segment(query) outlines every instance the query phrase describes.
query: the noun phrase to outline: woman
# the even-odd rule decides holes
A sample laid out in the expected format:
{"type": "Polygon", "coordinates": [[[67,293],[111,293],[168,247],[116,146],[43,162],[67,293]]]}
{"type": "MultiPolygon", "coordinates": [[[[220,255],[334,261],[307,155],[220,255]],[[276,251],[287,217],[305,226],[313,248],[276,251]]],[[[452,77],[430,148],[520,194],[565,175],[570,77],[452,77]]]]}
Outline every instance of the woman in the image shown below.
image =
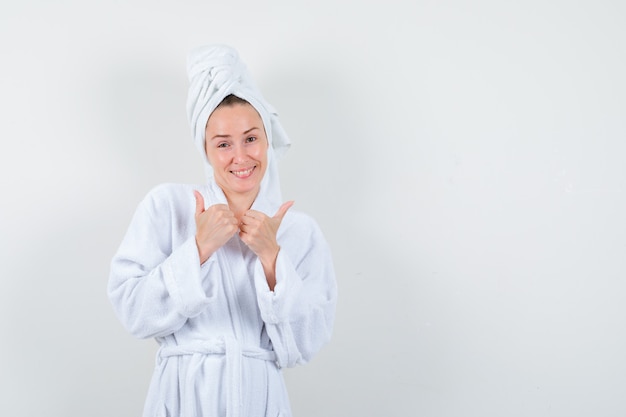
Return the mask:
{"type": "Polygon", "coordinates": [[[144,417],[245,416],[292,416],[280,368],[306,363],[331,337],[336,301],[336,286],[330,251],[315,221],[304,214],[291,210],[292,202],[282,203],[278,179],[277,159],[290,145],[273,109],[260,95],[235,51],[227,46],[206,46],[193,50],[188,61],[190,85],[187,109],[194,139],[204,158],[208,180],[204,186],[169,184],[157,186],[140,203],[119,249],[112,261],[108,292],[116,314],[130,333],[141,338],[154,337],[160,345],[156,366],[144,408],[144,417]]]}

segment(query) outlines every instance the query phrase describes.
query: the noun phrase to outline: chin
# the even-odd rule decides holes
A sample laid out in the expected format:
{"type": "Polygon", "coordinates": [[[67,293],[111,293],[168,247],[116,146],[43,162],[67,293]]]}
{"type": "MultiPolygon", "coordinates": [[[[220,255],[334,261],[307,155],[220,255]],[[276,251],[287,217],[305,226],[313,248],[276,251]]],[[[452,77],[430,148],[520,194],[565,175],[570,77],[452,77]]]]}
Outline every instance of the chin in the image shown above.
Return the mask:
{"type": "Polygon", "coordinates": [[[260,184],[258,183],[254,183],[256,184],[246,185],[242,185],[231,187],[231,191],[238,194],[248,194],[259,190],[260,184]]]}

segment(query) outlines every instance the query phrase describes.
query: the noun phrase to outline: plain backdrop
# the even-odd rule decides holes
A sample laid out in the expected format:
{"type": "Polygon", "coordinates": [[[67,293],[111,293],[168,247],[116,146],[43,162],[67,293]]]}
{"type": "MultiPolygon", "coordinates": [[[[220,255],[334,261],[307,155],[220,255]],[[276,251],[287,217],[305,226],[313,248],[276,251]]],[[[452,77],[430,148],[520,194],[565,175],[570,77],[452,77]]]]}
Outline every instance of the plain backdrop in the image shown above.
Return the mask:
{"type": "Polygon", "coordinates": [[[461,416],[626,416],[626,171],[626,3],[617,0],[405,1],[100,1],[5,1],[0,4],[0,182],[3,190],[0,210],[0,415],[19,417],[139,417],[153,367],[156,342],[132,338],[115,318],[105,293],[110,263],[137,204],[152,187],[163,182],[202,183],[203,170],[186,121],[186,55],[192,47],[210,43],[227,43],[237,48],[267,99],[276,107],[294,145],[280,165],[284,197],[318,220],[333,250],[340,294],[333,340],[308,365],[284,371],[296,417],[461,416]]]}

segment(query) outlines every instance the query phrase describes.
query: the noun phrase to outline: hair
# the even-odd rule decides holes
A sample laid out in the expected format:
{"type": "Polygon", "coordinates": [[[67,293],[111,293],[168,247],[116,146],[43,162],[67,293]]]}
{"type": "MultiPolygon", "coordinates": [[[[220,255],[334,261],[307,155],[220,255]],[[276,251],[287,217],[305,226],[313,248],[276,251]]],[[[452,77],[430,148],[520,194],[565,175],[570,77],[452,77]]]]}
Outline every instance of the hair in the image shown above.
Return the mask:
{"type": "MultiPolygon", "coordinates": [[[[252,104],[246,100],[233,94],[229,94],[220,102],[213,111],[217,110],[218,108],[225,107],[232,107],[238,105],[250,105],[257,113],[261,118],[260,114],[252,104]]],[[[208,123],[208,118],[205,126],[205,130],[208,123]]],[[[210,119],[210,114],[209,117],[210,119]]]]}
{"type": "Polygon", "coordinates": [[[241,98],[233,94],[229,94],[224,98],[216,108],[223,107],[230,107],[236,105],[247,104],[251,104],[246,100],[241,98]]]}

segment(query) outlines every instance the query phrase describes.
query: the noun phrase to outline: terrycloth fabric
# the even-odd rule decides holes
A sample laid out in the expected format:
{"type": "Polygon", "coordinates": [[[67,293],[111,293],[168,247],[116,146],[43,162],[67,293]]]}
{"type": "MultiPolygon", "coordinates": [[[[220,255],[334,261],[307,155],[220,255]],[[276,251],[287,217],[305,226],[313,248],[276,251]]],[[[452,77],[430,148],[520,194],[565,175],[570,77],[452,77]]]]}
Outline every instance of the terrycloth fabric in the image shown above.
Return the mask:
{"type": "Polygon", "coordinates": [[[194,189],[202,193],[207,207],[216,204],[228,204],[225,196],[213,177],[204,152],[204,127],[210,114],[226,95],[233,94],[250,101],[262,117],[268,138],[272,144],[268,149],[268,166],[252,208],[272,216],[281,204],[275,151],[283,152],[289,143],[272,108],[261,98],[232,49],[223,47],[205,47],[192,52],[189,60],[190,88],[189,114],[195,140],[208,168],[207,184],[202,186],[166,184],[154,188],[139,205],[120,247],[112,260],[108,291],[115,312],[128,331],[140,338],[154,337],[160,345],[156,366],[145,404],[143,417],[291,417],[289,403],[280,368],[306,363],[329,340],[332,331],[336,301],[336,284],[330,251],[315,220],[292,209],[287,212],[278,231],[277,240],[281,248],[276,263],[276,284],[273,292],[269,289],[262,265],[253,252],[236,235],[201,265],[195,239],[195,208],[194,189]]]}
{"type": "Polygon", "coordinates": [[[187,68],[190,84],[187,101],[187,112],[195,145],[202,154],[208,180],[213,176],[213,171],[206,157],[205,148],[205,131],[207,122],[210,115],[226,96],[232,94],[246,100],[257,110],[263,122],[268,140],[270,144],[268,152],[268,169],[261,185],[261,194],[265,194],[274,205],[282,204],[278,172],[276,161],[285,154],[290,145],[290,141],[279,120],[277,112],[264,98],[255,85],[245,66],[235,49],[225,45],[209,45],[199,47],[192,50],[188,57],[187,68]]]}
{"type": "Polygon", "coordinates": [[[141,338],[155,337],[160,346],[157,363],[145,404],[144,417],[218,417],[291,416],[290,407],[280,368],[306,363],[329,340],[332,331],[336,299],[336,286],[330,251],[316,222],[305,214],[291,210],[285,215],[277,236],[281,248],[276,265],[276,284],[274,292],[270,291],[260,261],[236,235],[201,266],[195,241],[194,200],[193,189],[199,190],[209,205],[227,202],[219,187],[213,183],[208,186],[165,184],[154,188],[139,205],[121,245],[112,262],[108,293],[116,314],[131,334],[141,338]]]}

